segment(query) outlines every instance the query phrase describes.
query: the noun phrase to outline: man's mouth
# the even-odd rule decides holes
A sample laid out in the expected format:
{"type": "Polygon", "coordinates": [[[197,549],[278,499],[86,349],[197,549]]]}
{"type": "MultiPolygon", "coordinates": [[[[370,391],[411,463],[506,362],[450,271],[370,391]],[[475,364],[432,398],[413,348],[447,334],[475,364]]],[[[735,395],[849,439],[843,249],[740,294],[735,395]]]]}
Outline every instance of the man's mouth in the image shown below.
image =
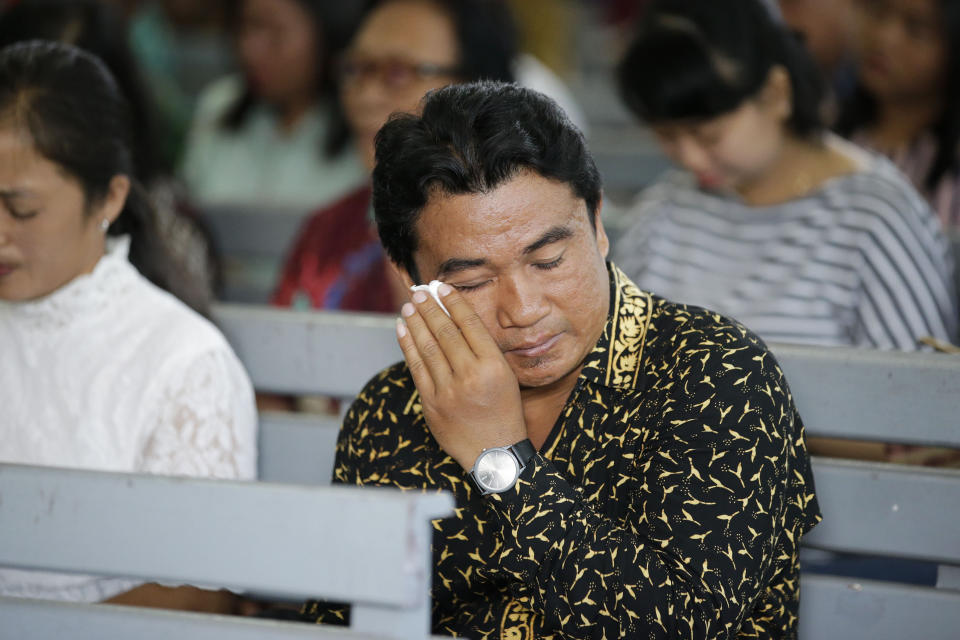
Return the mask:
{"type": "Polygon", "coordinates": [[[537,357],[545,354],[552,349],[562,336],[562,332],[550,336],[546,336],[530,341],[521,344],[506,351],[506,354],[522,357],[537,357]]]}

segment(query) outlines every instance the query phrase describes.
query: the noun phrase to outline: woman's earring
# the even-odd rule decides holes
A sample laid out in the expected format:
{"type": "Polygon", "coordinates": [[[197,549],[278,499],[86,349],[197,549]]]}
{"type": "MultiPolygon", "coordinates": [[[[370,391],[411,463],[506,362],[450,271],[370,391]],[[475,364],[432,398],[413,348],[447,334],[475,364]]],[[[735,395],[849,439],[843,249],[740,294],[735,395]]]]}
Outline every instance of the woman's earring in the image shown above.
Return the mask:
{"type": "Polygon", "coordinates": [[[102,232],[106,233],[110,225],[110,223],[109,219],[105,218],[103,218],[100,224],[100,228],[102,232]]]}

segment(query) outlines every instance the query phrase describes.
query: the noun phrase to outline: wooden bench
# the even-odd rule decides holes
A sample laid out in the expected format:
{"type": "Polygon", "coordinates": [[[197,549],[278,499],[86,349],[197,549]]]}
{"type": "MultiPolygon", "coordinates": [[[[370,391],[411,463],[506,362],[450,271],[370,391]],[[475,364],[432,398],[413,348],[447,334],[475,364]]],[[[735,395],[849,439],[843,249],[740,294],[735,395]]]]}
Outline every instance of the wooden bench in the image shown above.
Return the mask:
{"type": "Polygon", "coordinates": [[[315,597],[353,604],[349,629],[298,623],[115,606],[0,598],[0,637],[23,640],[65,637],[77,640],[112,638],[198,638],[223,640],[239,638],[428,638],[430,628],[431,520],[452,515],[453,501],[449,494],[417,494],[388,489],[308,486],[176,478],[0,464],[0,566],[128,577],[175,584],[210,585],[300,601],[315,597]]]}
{"type": "MultiPolygon", "coordinates": [[[[938,588],[803,573],[800,638],[942,639],[958,637],[960,623],[960,470],[922,468],[814,457],[817,493],[825,520],[803,542],[810,548],[934,562],[940,565],[938,588]]],[[[960,448],[960,358],[940,354],[902,353],[773,345],[772,349],[786,374],[809,435],[960,448]]],[[[311,313],[227,305],[218,308],[215,315],[260,390],[320,394],[351,398],[377,370],[402,358],[394,338],[394,321],[392,317],[342,313],[311,313]]],[[[313,418],[301,415],[265,414],[261,423],[261,476],[272,481],[329,482],[339,420],[335,418],[313,418]]]]}
{"type": "Polygon", "coordinates": [[[256,304],[267,304],[279,278],[284,261],[303,224],[309,217],[310,211],[294,208],[233,205],[205,206],[198,216],[211,235],[215,250],[221,261],[223,279],[221,297],[229,301],[256,304]]]}

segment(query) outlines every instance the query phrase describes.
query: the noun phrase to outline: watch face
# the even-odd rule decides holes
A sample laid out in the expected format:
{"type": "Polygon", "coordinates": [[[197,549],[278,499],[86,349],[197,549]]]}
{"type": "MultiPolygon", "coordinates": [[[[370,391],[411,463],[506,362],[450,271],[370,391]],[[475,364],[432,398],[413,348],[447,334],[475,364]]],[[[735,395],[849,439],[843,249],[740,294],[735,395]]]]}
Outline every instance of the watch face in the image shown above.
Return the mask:
{"type": "Polygon", "coordinates": [[[519,468],[515,457],[505,449],[496,448],[483,452],[476,462],[474,475],[479,485],[488,492],[501,492],[513,486],[519,474],[519,468]]]}

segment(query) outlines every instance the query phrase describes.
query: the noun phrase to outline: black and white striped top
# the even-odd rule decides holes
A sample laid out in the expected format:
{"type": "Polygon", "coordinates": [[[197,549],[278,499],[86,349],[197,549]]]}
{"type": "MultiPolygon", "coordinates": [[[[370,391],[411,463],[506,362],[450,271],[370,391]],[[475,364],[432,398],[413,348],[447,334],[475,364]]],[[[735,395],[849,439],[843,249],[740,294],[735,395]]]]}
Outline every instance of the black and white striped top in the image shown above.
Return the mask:
{"type": "Polygon", "coordinates": [[[775,206],[753,207],[728,194],[715,194],[699,190],[688,173],[672,170],[640,195],[630,214],[634,219],[614,248],[614,261],[641,287],[673,300],[706,307],[736,318],[768,341],[833,346],[856,346],[908,350],[920,348],[916,340],[927,335],[946,341],[956,339],[958,321],[951,253],[936,216],[890,161],[871,153],[857,172],[831,179],[810,195],[775,206]]]}

